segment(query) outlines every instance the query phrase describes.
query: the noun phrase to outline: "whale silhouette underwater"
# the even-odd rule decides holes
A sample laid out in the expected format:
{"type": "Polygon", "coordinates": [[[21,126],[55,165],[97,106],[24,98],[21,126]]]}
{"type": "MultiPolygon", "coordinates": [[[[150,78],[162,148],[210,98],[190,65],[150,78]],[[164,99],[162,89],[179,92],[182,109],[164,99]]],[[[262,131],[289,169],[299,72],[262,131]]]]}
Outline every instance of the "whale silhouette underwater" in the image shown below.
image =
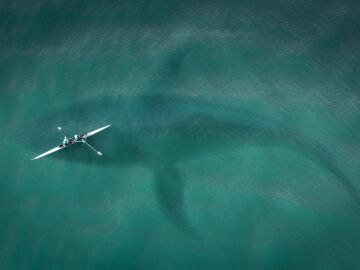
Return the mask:
{"type": "Polygon", "coordinates": [[[36,138],[48,136],[48,127],[53,127],[52,134],[56,132],[56,126],[63,124],[64,130],[69,132],[73,131],[82,132],[107,124],[113,124],[110,129],[88,139],[95,147],[102,151],[104,155],[100,158],[92,153],[84,151],[83,145],[75,145],[53,154],[46,158],[61,159],[71,162],[82,162],[88,164],[100,166],[145,166],[153,171],[155,181],[154,190],[159,207],[169,222],[182,232],[194,238],[201,238],[189,222],[184,207],[184,180],[177,166],[179,162],[209,153],[246,145],[255,145],[261,147],[277,147],[284,148],[302,155],[325,171],[341,184],[348,194],[357,200],[359,199],[356,189],[348,177],[343,173],[334,157],[324,146],[308,139],[298,131],[293,131],[282,122],[260,116],[250,111],[199,100],[196,98],[161,95],[149,95],[130,99],[121,97],[106,97],[95,100],[84,100],[79,103],[58,110],[54,113],[35,119],[31,124],[31,134],[27,139],[26,144],[37,154],[48,147],[55,146],[34,143],[36,138]],[[71,116],[71,123],[63,123],[65,116],[71,116]]]}

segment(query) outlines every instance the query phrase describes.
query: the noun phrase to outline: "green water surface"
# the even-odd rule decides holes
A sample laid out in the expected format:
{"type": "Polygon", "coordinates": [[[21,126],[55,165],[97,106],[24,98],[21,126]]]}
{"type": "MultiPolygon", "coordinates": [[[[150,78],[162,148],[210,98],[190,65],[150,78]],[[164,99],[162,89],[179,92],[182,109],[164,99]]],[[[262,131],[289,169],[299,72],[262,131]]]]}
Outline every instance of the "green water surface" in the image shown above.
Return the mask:
{"type": "Polygon", "coordinates": [[[360,269],[360,210],[359,187],[360,113],[359,79],[360,27],[359,4],[355,1],[88,1],[0,1],[0,270],[62,269],[360,269]],[[36,161],[30,159],[63,141],[55,127],[61,125],[70,136],[112,123],[111,128],[91,141],[104,155],[100,158],[84,146],[77,146],[36,161]]]}

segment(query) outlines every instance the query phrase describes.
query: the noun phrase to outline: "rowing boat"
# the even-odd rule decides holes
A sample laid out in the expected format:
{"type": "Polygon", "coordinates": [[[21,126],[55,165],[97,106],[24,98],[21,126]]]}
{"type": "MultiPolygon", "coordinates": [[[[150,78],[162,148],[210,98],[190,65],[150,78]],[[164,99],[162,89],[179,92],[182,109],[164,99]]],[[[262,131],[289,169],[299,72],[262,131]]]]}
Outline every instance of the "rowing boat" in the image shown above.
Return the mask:
{"type": "MultiPolygon", "coordinates": [[[[85,133],[81,135],[74,135],[74,138],[68,138],[63,132],[64,136],[64,140],[60,145],[53,148],[31,159],[35,160],[43,157],[70,146],[73,145],[77,143],[83,143],[90,147],[93,150],[100,156],[103,154],[99,151],[98,151],[93,147],[86,141],[89,137],[106,129],[110,127],[112,125],[109,125],[102,127],[92,131],[85,133]]],[[[62,131],[62,127],[58,127],[58,131],[62,131]]]]}

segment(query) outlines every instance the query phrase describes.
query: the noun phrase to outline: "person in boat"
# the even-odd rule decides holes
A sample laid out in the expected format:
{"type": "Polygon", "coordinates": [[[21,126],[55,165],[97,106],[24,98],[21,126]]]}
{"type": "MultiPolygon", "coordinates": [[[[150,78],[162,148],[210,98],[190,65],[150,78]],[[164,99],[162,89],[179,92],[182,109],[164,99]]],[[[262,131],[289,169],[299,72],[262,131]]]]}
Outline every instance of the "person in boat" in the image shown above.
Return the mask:
{"type": "Polygon", "coordinates": [[[74,139],[68,138],[65,137],[62,144],[64,146],[71,144],[74,142],[74,139]]]}

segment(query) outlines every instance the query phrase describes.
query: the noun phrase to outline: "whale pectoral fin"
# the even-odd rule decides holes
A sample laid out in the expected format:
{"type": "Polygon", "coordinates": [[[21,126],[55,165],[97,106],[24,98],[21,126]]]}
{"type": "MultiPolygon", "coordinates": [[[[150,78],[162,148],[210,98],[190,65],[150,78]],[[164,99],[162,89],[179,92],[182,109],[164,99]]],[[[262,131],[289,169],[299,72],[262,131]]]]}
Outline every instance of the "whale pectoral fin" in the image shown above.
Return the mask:
{"type": "Polygon", "coordinates": [[[157,170],[155,178],[155,191],[157,200],[160,208],[163,213],[166,217],[177,229],[191,237],[199,239],[199,236],[189,222],[186,215],[184,205],[184,181],[181,176],[179,171],[173,167],[168,167],[158,170],[157,170]]]}

